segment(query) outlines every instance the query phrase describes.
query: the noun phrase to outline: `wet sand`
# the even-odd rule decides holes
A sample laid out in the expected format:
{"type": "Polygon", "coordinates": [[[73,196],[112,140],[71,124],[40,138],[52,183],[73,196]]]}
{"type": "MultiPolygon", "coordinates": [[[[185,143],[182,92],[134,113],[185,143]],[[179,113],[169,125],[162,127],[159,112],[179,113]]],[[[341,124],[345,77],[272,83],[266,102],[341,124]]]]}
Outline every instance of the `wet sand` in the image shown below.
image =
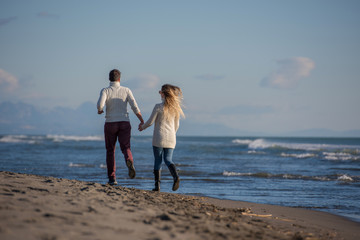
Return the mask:
{"type": "Polygon", "coordinates": [[[0,172],[0,239],[42,239],[46,240],[71,239],[144,239],[148,240],[183,239],[290,239],[298,240],[303,239],[359,239],[360,233],[360,224],[332,214],[304,209],[283,207],[278,206],[191,196],[169,193],[159,193],[150,191],[81,181],[7,172],[0,172]]]}

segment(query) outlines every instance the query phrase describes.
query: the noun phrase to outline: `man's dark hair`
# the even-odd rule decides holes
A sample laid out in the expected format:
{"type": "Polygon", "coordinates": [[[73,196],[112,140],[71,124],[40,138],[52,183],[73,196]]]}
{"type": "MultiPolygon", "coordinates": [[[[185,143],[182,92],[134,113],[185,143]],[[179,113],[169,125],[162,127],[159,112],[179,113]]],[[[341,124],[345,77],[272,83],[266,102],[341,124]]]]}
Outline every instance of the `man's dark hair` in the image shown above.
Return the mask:
{"type": "Polygon", "coordinates": [[[120,79],[121,75],[121,72],[119,70],[115,69],[114,69],[110,71],[109,76],[109,80],[113,82],[114,81],[118,81],[116,80],[120,79]]]}

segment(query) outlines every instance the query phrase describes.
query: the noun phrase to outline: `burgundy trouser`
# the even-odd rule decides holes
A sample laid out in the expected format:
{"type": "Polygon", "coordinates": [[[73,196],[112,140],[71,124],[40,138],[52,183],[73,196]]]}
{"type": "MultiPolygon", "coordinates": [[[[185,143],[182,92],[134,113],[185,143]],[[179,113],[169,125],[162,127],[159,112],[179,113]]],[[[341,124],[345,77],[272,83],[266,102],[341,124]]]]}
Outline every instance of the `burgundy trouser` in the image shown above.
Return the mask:
{"type": "Polygon", "coordinates": [[[120,148],[125,158],[125,162],[129,160],[133,161],[130,145],[131,131],[131,127],[130,122],[126,121],[122,121],[120,122],[106,122],[104,128],[105,139],[106,151],[107,151],[106,158],[108,176],[109,180],[115,180],[116,175],[115,174],[116,168],[115,157],[116,141],[119,140],[120,148]]]}

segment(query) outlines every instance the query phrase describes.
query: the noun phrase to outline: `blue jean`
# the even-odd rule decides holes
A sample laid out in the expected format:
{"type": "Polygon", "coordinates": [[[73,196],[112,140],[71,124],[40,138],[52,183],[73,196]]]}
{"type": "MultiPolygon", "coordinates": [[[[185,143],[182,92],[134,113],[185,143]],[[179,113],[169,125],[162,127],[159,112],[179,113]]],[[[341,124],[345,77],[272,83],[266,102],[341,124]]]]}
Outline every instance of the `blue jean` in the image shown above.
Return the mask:
{"type": "Polygon", "coordinates": [[[163,161],[163,158],[165,163],[168,167],[172,164],[174,164],[172,160],[172,157],[174,149],[172,148],[165,148],[157,147],[153,146],[153,152],[155,160],[154,165],[154,170],[161,170],[162,159],[163,161]]]}

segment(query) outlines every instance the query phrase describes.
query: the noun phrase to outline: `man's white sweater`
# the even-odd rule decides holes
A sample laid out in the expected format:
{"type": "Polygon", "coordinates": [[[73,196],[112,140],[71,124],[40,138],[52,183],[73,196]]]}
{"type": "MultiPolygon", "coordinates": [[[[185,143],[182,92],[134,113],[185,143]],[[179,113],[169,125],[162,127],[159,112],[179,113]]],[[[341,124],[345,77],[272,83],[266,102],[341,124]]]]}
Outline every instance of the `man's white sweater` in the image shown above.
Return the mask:
{"type": "Polygon", "coordinates": [[[97,103],[97,109],[101,112],[106,105],[106,112],[105,119],[106,117],[106,122],[110,122],[129,121],[129,114],[127,110],[127,106],[128,102],[135,115],[141,112],[130,89],[126,87],[120,86],[120,82],[116,81],[117,82],[110,82],[110,86],[101,90],[99,99],[97,103]]]}

